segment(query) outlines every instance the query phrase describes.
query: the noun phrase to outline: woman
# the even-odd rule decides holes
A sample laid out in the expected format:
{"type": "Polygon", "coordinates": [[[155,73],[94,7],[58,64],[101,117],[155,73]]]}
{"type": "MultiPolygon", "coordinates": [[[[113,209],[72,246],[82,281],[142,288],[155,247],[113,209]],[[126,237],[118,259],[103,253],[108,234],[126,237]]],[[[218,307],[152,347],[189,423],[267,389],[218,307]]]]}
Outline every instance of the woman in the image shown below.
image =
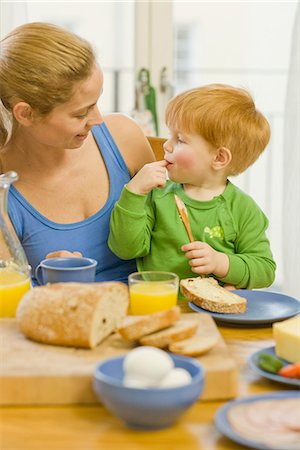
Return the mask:
{"type": "Polygon", "coordinates": [[[39,262],[47,256],[69,256],[81,254],[98,260],[96,280],[126,280],[129,273],[135,270],[135,261],[122,261],[113,255],[107,245],[111,210],[124,185],[146,163],[154,160],[154,155],[141,130],[132,120],[117,113],[102,118],[96,104],[103,90],[103,75],[95,60],[95,55],[90,45],[83,39],[59,27],[44,23],[28,23],[17,28],[1,41],[0,68],[0,97],[1,101],[0,130],[0,172],[16,171],[20,178],[10,190],[8,206],[10,216],[33,271],[39,262]]]}

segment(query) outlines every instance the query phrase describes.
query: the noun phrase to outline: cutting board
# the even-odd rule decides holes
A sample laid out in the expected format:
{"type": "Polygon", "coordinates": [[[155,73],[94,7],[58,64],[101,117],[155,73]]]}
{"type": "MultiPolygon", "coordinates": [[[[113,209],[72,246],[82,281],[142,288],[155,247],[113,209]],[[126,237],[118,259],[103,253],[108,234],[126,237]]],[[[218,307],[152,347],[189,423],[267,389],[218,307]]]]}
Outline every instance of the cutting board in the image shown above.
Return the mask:
{"type": "MultiPolygon", "coordinates": [[[[98,401],[92,389],[92,376],[97,363],[104,359],[126,353],[132,349],[133,345],[126,343],[118,333],[113,334],[93,350],[71,348],[41,344],[31,341],[23,336],[19,330],[15,319],[0,319],[0,334],[1,338],[0,359],[0,404],[5,405],[54,404],[78,404],[97,403],[98,401]]],[[[236,396],[238,384],[238,371],[226,345],[212,317],[208,314],[188,313],[181,316],[199,322],[198,333],[202,335],[218,335],[218,341],[214,348],[207,353],[197,358],[205,370],[205,382],[201,400],[229,399],[236,396]]]]}

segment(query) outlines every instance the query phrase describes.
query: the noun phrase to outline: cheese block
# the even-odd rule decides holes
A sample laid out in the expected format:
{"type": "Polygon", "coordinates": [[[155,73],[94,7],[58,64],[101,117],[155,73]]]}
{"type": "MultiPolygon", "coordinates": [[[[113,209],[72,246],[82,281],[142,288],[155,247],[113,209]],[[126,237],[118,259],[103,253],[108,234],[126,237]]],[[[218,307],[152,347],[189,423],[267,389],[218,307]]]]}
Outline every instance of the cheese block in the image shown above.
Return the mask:
{"type": "Polygon", "coordinates": [[[281,322],[273,323],[273,337],[275,341],[275,348],[277,356],[286,360],[291,363],[295,363],[300,362],[300,314],[298,316],[285,320],[281,322]]]}

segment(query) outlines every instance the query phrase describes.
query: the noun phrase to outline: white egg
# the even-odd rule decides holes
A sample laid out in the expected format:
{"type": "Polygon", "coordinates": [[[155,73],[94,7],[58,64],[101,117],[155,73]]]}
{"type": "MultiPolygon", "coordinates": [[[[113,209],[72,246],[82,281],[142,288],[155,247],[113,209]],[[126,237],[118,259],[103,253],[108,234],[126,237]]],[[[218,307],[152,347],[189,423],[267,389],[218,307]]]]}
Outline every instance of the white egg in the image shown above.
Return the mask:
{"type": "Polygon", "coordinates": [[[144,378],[133,377],[129,375],[128,377],[128,375],[124,377],[123,382],[124,386],[135,388],[146,388],[153,387],[153,382],[151,382],[151,380],[144,378]]]}
{"type": "Polygon", "coordinates": [[[192,377],[188,371],[182,368],[173,368],[162,380],[159,385],[160,388],[170,388],[182,386],[191,383],[192,379],[192,377]]]}
{"type": "Polygon", "coordinates": [[[123,365],[125,376],[141,379],[145,379],[150,381],[154,385],[160,382],[174,366],[172,358],[164,351],[154,347],[142,346],[144,347],[139,347],[130,351],[124,360],[124,365],[123,365]]]}

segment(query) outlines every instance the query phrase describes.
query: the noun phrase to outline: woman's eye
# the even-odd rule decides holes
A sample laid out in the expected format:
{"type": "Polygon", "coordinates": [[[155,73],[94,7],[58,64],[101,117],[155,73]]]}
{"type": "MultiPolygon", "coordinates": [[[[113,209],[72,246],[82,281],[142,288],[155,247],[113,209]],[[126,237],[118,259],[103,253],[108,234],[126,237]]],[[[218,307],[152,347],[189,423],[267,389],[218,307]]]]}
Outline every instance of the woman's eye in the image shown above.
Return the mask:
{"type": "Polygon", "coordinates": [[[82,114],[74,116],[77,118],[84,118],[88,115],[88,111],[82,114]]]}

